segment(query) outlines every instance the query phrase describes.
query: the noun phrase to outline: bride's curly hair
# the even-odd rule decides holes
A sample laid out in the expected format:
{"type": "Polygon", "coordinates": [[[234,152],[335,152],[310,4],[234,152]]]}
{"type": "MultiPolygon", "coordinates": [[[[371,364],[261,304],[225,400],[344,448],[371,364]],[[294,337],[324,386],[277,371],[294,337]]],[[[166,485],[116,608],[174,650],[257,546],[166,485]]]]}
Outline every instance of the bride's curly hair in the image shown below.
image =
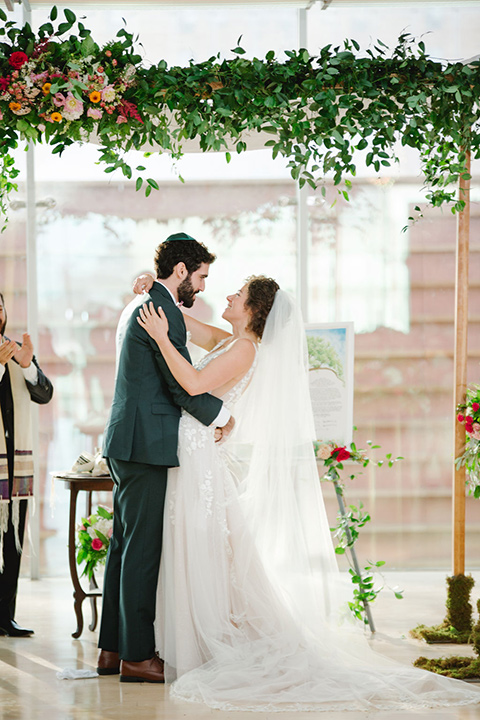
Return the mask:
{"type": "Polygon", "coordinates": [[[244,305],[251,311],[251,318],[246,329],[254,333],[260,340],[262,337],[267,317],[272,307],[276,292],[281,288],[274,279],[263,276],[251,276],[246,279],[246,284],[247,298],[244,305]]]}

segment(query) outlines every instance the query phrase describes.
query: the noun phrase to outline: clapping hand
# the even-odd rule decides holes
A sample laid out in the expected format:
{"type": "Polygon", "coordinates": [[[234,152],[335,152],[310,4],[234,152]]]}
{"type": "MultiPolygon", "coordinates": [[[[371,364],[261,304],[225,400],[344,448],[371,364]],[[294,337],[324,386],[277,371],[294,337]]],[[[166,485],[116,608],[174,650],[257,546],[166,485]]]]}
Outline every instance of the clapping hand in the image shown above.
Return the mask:
{"type": "Polygon", "coordinates": [[[0,364],[5,365],[8,361],[12,359],[15,353],[18,349],[18,346],[16,342],[12,340],[3,339],[3,341],[0,345],[0,364]]]}
{"type": "Polygon", "coordinates": [[[139,308],[139,317],[136,318],[138,322],[157,343],[161,347],[164,343],[169,342],[168,335],[168,331],[169,325],[163,309],[159,306],[156,313],[153,302],[147,304],[145,303],[139,308]]]}
{"type": "Polygon", "coordinates": [[[20,346],[17,345],[17,349],[14,355],[15,359],[21,367],[26,368],[31,364],[33,357],[33,344],[30,335],[24,332],[23,336],[22,345],[20,346]]]}

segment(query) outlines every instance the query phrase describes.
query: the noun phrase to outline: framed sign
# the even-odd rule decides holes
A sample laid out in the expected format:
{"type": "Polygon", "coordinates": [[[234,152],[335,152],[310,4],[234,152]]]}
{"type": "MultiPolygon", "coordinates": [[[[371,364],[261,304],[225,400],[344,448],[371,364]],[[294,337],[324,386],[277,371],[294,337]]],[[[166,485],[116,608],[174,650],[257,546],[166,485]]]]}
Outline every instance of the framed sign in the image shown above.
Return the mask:
{"type": "Polygon", "coordinates": [[[353,322],[336,323],[309,324],[305,327],[307,338],[309,361],[309,381],[317,441],[323,442],[332,441],[338,446],[347,446],[352,442],[353,430],[353,381],[354,359],[354,333],[353,322]]]}

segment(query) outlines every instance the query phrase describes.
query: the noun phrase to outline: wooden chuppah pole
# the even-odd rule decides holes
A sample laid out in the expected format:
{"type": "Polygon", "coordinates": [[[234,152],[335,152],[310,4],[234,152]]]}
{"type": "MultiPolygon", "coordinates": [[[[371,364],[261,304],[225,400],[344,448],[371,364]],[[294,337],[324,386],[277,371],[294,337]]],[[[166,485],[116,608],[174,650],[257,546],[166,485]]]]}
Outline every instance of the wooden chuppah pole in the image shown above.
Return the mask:
{"type": "MultiPolygon", "coordinates": [[[[456,261],[455,331],[454,374],[454,415],[455,419],[454,442],[454,453],[455,458],[463,453],[465,444],[465,429],[464,425],[456,421],[457,405],[464,402],[467,383],[467,340],[468,318],[468,283],[470,215],[470,180],[463,178],[461,174],[459,181],[459,199],[465,201],[465,207],[457,216],[456,261]]],[[[453,481],[453,575],[464,574],[465,570],[465,466],[457,469],[454,463],[453,481]]],[[[470,152],[466,151],[465,174],[470,175],[471,163],[470,152]]]]}

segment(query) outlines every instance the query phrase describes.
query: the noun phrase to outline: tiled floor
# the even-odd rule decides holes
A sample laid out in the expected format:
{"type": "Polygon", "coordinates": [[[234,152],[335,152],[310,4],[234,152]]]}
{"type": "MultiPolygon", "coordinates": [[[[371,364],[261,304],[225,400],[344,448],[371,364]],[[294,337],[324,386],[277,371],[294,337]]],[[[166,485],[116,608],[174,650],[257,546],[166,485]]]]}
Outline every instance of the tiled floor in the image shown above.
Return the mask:
{"type": "MultiPolygon", "coordinates": [[[[36,634],[30,638],[0,638],[0,720],[122,720],[199,719],[236,720],[277,718],[303,720],[315,717],[355,720],[370,718],[381,720],[428,716],[437,720],[468,720],[480,717],[480,707],[402,712],[283,713],[279,715],[268,713],[230,713],[211,710],[202,706],[170,700],[167,687],[146,684],[132,685],[119,683],[118,676],[73,681],[56,679],[56,671],[70,667],[94,669],[97,655],[97,633],[85,629],[80,639],[74,640],[70,635],[76,629],[70,581],[66,578],[50,578],[34,582],[22,578],[19,593],[17,620],[23,625],[34,628],[36,634]]],[[[405,592],[404,600],[398,600],[386,589],[372,608],[377,629],[372,645],[378,651],[407,664],[420,655],[472,654],[469,646],[428,646],[408,637],[408,630],[419,623],[431,624],[440,622],[445,614],[445,572],[390,573],[387,577],[388,584],[401,586],[405,592]]],[[[472,572],[477,584],[472,595],[475,602],[480,594],[480,572],[472,572]]],[[[90,608],[87,601],[84,605],[86,625],[90,622],[90,608]]]]}

